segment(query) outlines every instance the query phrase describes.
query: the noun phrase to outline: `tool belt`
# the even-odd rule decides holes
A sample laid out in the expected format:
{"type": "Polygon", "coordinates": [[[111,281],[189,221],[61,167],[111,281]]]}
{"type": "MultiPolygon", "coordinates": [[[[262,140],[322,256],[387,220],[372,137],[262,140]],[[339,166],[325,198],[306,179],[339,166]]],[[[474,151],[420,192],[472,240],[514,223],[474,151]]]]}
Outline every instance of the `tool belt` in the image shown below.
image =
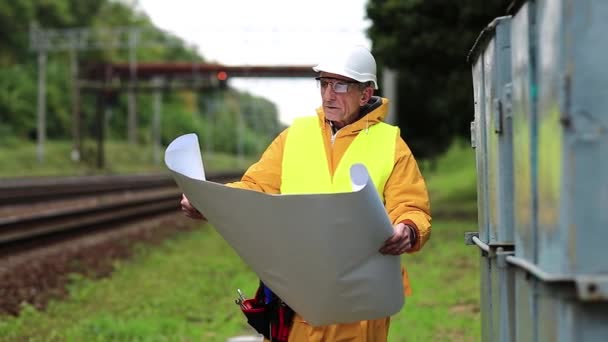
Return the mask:
{"type": "Polygon", "coordinates": [[[253,327],[258,332],[271,341],[282,342],[287,342],[295,313],[292,309],[277,296],[272,293],[261,281],[254,298],[242,300],[237,299],[235,303],[239,304],[242,311],[246,317],[249,325],[253,327]]]}

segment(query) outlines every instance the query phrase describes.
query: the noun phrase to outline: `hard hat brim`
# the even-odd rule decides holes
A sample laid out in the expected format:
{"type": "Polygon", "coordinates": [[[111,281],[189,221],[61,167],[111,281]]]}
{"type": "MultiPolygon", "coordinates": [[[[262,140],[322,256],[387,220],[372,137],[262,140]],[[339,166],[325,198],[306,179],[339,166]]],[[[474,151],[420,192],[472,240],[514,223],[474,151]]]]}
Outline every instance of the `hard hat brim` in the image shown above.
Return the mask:
{"type": "Polygon", "coordinates": [[[367,74],[361,74],[351,70],[339,67],[332,66],[319,64],[311,69],[316,72],[325,72],[329,73],[343,76],[354,80],[363,83],[368,82],[372,82],[374,89],[378,89],[377,81],[375,75],[367,74]]]}

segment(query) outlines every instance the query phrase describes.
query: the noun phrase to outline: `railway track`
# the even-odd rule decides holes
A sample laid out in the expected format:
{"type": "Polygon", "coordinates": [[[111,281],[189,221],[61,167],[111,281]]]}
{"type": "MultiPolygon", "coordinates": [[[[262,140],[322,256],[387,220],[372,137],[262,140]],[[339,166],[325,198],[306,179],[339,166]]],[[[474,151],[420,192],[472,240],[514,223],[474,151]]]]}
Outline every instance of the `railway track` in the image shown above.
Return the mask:
{"type": "MultiPolygon", "coordinates": [[[[5,251],[38,241],[55,239],[89,232],[96,229],[106,229],[111,225],[116,225],[121,222],[141,220],[151,216],[178,210],[181,193],[169,175],[124,175],[122,176],[101,176],[31,179],[23,179],[0,182],[0,249],[5,251]]],[[[208,180],[223,183],[240,179],[241,171],[209,175],[208,180]]]]}
{"type": "MultiPolygon", "coordinates": [[[[175,187],[175,183],[169,175],[163,174],[141,174],[135,175],[93,176],[46,178],[28,178],[4,180],[0,180],[0,205],[12,205],[20,203],[27,203],[47,200],[114,192],[121,191],[129,191],[165,187],[175,187]]],[[[208,175],[209,180],[216,182],[227,182],[241,177],[242,172],[227,172],[208,175]]]]}

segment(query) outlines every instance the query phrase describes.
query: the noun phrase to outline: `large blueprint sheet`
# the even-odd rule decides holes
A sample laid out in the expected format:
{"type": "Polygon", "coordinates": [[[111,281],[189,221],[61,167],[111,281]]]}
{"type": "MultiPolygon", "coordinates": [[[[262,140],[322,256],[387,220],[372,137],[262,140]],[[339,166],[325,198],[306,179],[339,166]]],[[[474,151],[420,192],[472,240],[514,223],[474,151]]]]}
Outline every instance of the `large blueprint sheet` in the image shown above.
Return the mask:
{"type": "Polygon", "coordinates": [[[175,139],[166,149],[165,162],[179,186],[193,205],[202,212],[227,242],[271,289],[312,325],[325,325],[386,317],[399,311],[404,303],[399,257],[379,254],[378,249],[394,230],[364,165],[356,164],[350,169],[353,192],[332,194],[274,195],[234,188],[205,180],[203,164],[196,134],[188,134],[175,139]]]}

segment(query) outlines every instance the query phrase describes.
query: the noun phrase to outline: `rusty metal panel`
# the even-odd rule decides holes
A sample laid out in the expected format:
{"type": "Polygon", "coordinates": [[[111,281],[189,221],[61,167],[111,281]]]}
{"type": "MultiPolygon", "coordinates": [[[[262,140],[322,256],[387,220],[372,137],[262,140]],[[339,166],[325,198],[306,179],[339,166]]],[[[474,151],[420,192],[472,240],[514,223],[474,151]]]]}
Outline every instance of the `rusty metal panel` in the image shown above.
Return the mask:
{"type": "Polygon", "coordinates": [[[482,31],[473,48],[469,58],[474,59],[473,70],[473,78],[475,109],[475,119],[472,126],[472,137],[476,151],[478,183],[478,218],[480,229],[480,240],[493,245],[513,244],[512,215],[512,134],[510,110],[510,88],[508,84],[511,78],[510,25],[510,16],[496,18],[482,31]]]}
{"type": "Polygon", "coordinates": [[[513,217],[515,229],[514,237],[516,248],[516,255],[536,263],[535,203],[536,199],[533,160],[535,153],[535,123],[536,119],[534,101],[536,89],[533,76],[535,67],[532,52],[530,33],[533,28],[534,7],[529,3],[525,3],[513,17],[511,23],[512,79],[512,109],[513,131],[513,168],[516,172],[513,182],[514,190],[514,209],[513,217]]]}
{"type": "Polygon", "coordinates": [[[539,308],[538,315],[536,322],[538,333],[537,341],[544,342],[568,342],[572,341],[593,342],[602,342],[607,340],[608,334],[608,326],[604,323],[608,321],[608,308],[604,303],[594,302],[583,302],[572,296],[572,284],[564,284],[550,287],[547,283],[537,282],[539,308]]]}
{"type": "MultiPolygon", "coordinates": [[[[498,82],[497,74],[500,67],[496,65],[497,54],[505,53],[500,49],[496,36],[496,27],[508,18],[495,20],[482,31],[472,51],[475,61],[473,65],[473,74],[475,109],[475,119],[472,125],[472,138],[476,152],[478,187],[478,214],[479,238],[485,244],[498,242],[499,227],[498,216],[499,209],[498,190],[499,178],[497,167],[499,158],[496,154],[497,144],[490,145],[490,141],[497,143],[496,132],[487,128],[495,124],[494,119],[495,112],[494,101],[498,95],[498,88],[502,86],[498,82]]],[[[484,341],[493,341],[501,325],[500,306],[500,288],[495,258],[484,251],[480,258],[480,284],[481,310],[488,314],[482,315],[482,336],[484,341]]],[[[501,42],[505,39],[501,36],[501,42]]]]}
{"type": "Polygon", "coordinates": [[[539,171],[543,176],[539,180],[539,263],[547,272],[560,273],[565,270],[564,258],[560,255],[567,255],[567,239],[560,230],[560,195],[562,188],[561,182],[563,171],[562,166],[563,162],[562,145],[564,136],[560,119],[560,95],[562,83],[565,79],[559,73],[562,69],[564,55],[559,51],[560,47],[561,34],[559,26],[561,21],[562,1],[540,2],[538,17],[542,28],[539,33],[539,162],[539,171]],[[555,241],[558,248],[552,248],[551,239],[555,241]]]}
{"type": "MultiPolygon", "coordinates": [[[[476,152],[478,179],[478,211],[479,239],[485,244],[512,248],[513,241],[512,214],[512,172],[511,127],[510,116],[504,111],[511,106],[503,104],[507,98],[505,91],[511,76],[510,61],[510,16],[495,19],[483,30],[475,44],[469,57],[474,59],[473,68],[473,77],[475,100],[475,120],[472,125],[472,138],[476,152]]],[[[495,254],[484,251],[480,259],[481,277],[480,281],[481,289],[482,335],[484,341],[513,341],[515,333],[514,322],[514,279],[507,274],[507,267],[500,268],[495,254]]]]}
{"type": "Polygon", "coordinates": [[[494,100],[496,97],[496,81],[495,50],[495,39],[493,36],[489,41],[481,57],[483,61],[484,85],[483,112],[484,116],[483,121],[485,125],[481,127],[485,138],[485,149],[486,185],[485,184],[486,196],[484,204],[487,215],[487,222],[488,238],[485,242],[490,243],[497,240],[498,212],[499,210],[496,195],[497,191],[498,177],[496,168],[493,166],[497,164],[498,157],[495,153],[497,140],[490,128],[491,128],[494,110],[494,100]]]}
{"type": "MultiPolygon", "coordinates": [[[[537,250],[536,222],[535,161],[536,126],[535,99],[536,95],[534,47],[535,11],[534,2],[525,2],[512,17],[511,26],[511,40],[512,102],[513,144],[513,168],[514,172],[513,215],[515,250],[516,256],[535,262],[537,250]]],[[[528,273],[509,267],[515,279],[515,334],[517,342],[537,342],[537,301],[535,284],[528,273]]]]}
{"type": "Polygon", "coordinates": [[[523,271],[517,270],[511,268],[511,272],[515,278],[515,299],[516,307],[515,322],[516,332],[515,334],[517,342],[537,342],[537,325],[536,320],[537,316],[536,311],[537,307],[536,298],[535,280],[523,271]]]}
{"type": "Polygon", "coordinates": [[[483,54],[484,63],[485,99],[485,114],[487,145],[488,218],[489,244],[496,245],[513,245],[513,225],[512,221],[513,181],[512,135],[511,108],[511,48],[511,33],[510,24],[511,18],[508,16],[495,19],[491,25],[493,38],[489,42],[483,54]]]}
{"type": "Polygon", "coordinates": [[[499,248],[495,256],[490,261],[490,265],[489,269],[490,275],[490,289],[491,303],[490,312],[484,312],[484,315],[491,316],[492,332],[492,336],[486,341],[495,341],[506,342],[515,341],[515,282],[514,273],[507,265],[501,248],[499,248]]]}
{"type": "Polygon", "coordinates": [[[485,97],[484,82],[484,67],[483,58],[479,58],[473,65],[472,70],[474,97],[474,120],[472,126],[472,138],[475,142],[477,185],[477,200],[478,212],[479,238],[483,241],[488,241],[488,234],[487,191],[487,169],[485,129],[485,107],[483,103],[485,97]]]}
{"type": "Polygon", "coordinates": [[[608,341],[608,257],[604,247],[608,237],[608,73],[606,65],[608,50],[608,1],[522,0],[516,2],[510,21],[510,39],[499,31],[509,26],[497,25],[498,20],[484,30],[486,38],[476,42],[473,72],[475,95],[475,121],[473,127],[476,149],[478,176],[479,222],[479,238],[471,238],[483,251],[480,263],[481,271],[482,333],[483,341],[608,341]]]}
{"type": "Polygon", "coordinates": [[[492,341],[494,336],[493,327],[493,319],[492,286],[490,286],[492,274],[491,269],[491,261],[484,252],[481,254],[480,261],[480,310],[484,313],[481,317],[481,333],[483,341],[492,341]]]}
{"type": "Polygon", "coordinates": [[[499,303],[500,309],[501,324],[497,331],[500,341],[516,341],[516,312],[515,273],[508,268],[502,266],[499,270],[499,287],[500,299],[499,303]]]}
{"type": "Polygon", "coordinates": [[[499,209],[497,213],[498,217],[498,225],[496,233],[496,243],[501,245],[514,244],[513,213],[513,163],[512,118],[511,51],[511,17],[502,17],[496,27],[496,59],[495,64],[497,93],[495,100],[493,123],[490,128],[498,141],[495,153],[499,156],[498,163],[493,167],[497,170],[498,178],[498,194],[496,194],[499,209]]]}
{"type": "MultiPolygon", "coordinates": [[[[511,62],[510,17],[496,18],[485,30],[489,37],[482,56],[484,64],[484,102],[485,126],[487,170],[487,200],[488,244],[492,246],[507,246],[511,249],[513,244],[512,205],[513,182],[512,177],[512,132],[510,112],[510,100],[511,62]]],[[[488,287],[484,295],[489,296],[485,322],[488,333],[485,341],[514,341],[515,336],[514,313],[514,279],[508,272],[505,261],[495,253],[490,253],[487,263],[488,278],[483,285],[488,287]]]]}
{"type": "Polygon", "coordinates": [[[608,2],[603,0],[575,2],[539,0],[538,10],[539,32],[539,129],[539,174],[544,175],[539,180],[539,266],[548,272],[569,274],[608,273],[608,259],[605,255],[605,245],[608,240],[608,98],[608,69],[606,65],[608,50],[608,2]]]}

